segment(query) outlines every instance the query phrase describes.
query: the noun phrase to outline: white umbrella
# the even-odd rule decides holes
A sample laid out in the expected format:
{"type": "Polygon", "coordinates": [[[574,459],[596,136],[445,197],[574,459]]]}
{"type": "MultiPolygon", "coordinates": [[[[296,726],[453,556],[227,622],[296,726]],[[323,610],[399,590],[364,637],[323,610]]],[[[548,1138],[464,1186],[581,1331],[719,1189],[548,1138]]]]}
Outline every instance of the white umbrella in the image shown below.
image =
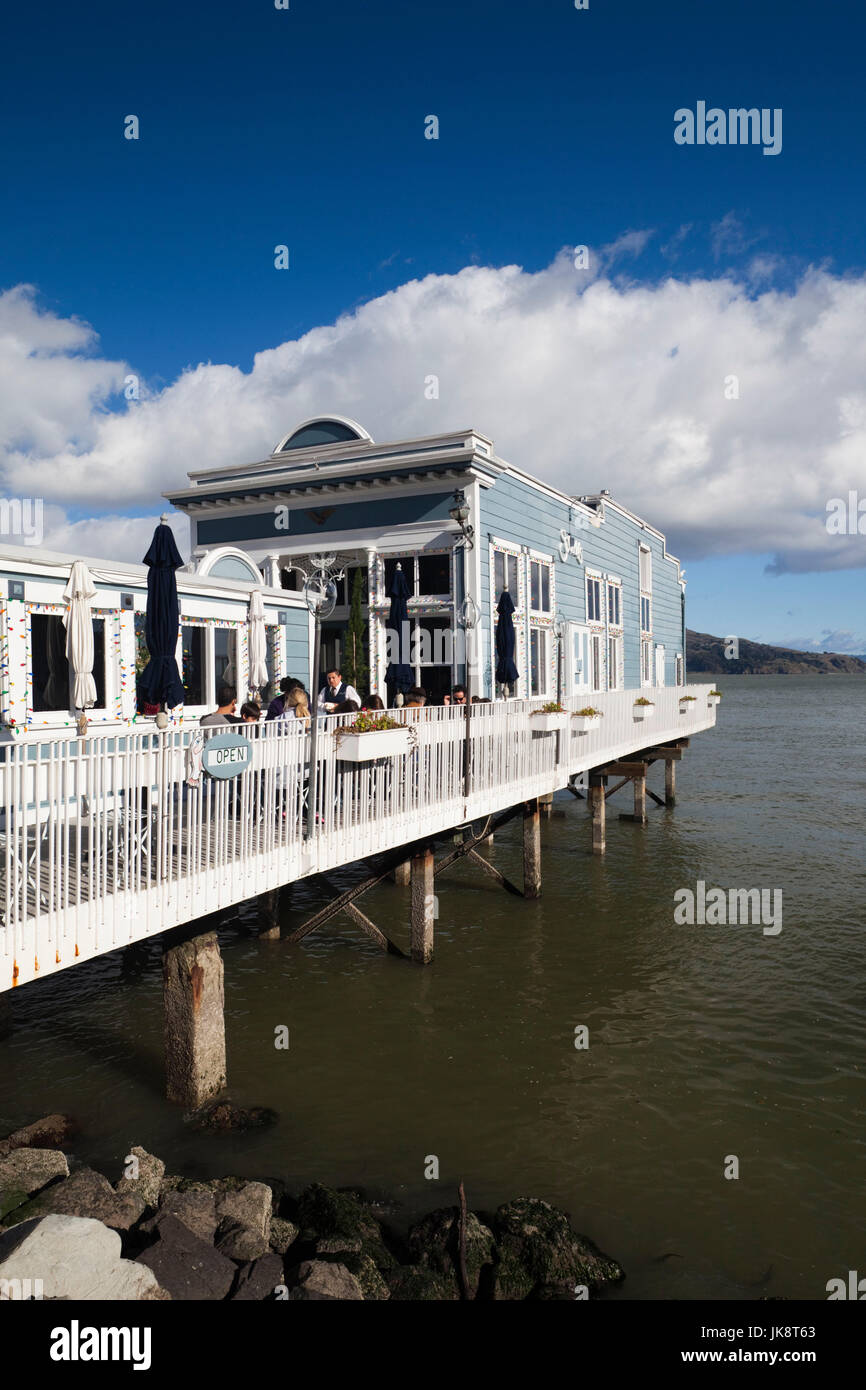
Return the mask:
{"type": "Polygon", "coordinates": [[[68,606],[62,620],[67,629],[66,654],[74,675],[73,690],[73,704],[75,708],[84,709],[95,705],[97,692],[93,675],[94,647],[91,602],[96,592],[89,570],[83,561],[75,561],[63,594],[68,606]]]}
{"type": "Polygon", "coordinates": [[[265,618],[261,590],[251,590],[249,609],[248,638],[249,666],[249,684],[252,689],[263,689],[268,683],[268,674],[266,658],[266,643],[265,618]]]}

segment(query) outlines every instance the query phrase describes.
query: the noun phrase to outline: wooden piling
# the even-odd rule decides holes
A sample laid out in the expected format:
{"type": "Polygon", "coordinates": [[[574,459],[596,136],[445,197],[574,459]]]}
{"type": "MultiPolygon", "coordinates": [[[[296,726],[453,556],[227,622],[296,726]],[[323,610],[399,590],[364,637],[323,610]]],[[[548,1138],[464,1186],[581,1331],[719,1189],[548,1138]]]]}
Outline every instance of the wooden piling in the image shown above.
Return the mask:
{"type": "Polygon", "coordinates": [[[540,811],[546,820],[550,820],[552,815],[553,807],[553,793],[538,797],[540,811]]]}
{"type": "Polygon", "coordinates": [[[163,953],[165,1062],[167,1098],[190,1109],[198,1109],[226,1086],[226,1058],[224,1004],[224,969],[215,932],[209,932],[165,949],[163,953]]]}
{"type": "Polygon", "coordinates": [[[639,824],[646,824],[646,770],[642,775],[633,777],[634,793],[634,821],[639,824]]]}
{"type": "Polygon", "coordinates": [[[676,803],[676,762],[672,759],[665,760],[665,805],[672,808],[676,803]]]}
{"type": "Polygon", "coordinates": [[[411,876],[411,862],[408,860],[403,863],[399,864],[390,872],[389,876],[397,886],[405,887],[409,885],[411,876]]]}
{"type": "Polygon", "coordinates": [[[260,895],[258,901],[260,917],[262,925],[259,931],[259,939],[268,940],[280,940],[280,889],[276,888],[260,895]]]}
{"type": "Polygon", "coordinates": [[[412,959],[423,964],[429,963],[433,956],[435,908],[434,883],[434,856],[432,848],[425,848],[412,858],[410,868],[410,938],[412,959]]]}
{"type": "Polygon", "coordinates": [[[603,855],[606,851],[606,802],[605,789],[602,779],[591,776],[588,792],[588,804],[592,819],[592,850],[594,854],[603,855]]]}
{"type": "Polygon", "coordinates": [[[524,885],[524,897],[529,898],[538,898],[541,894],[541,862],[540,817],[538,798],[524,803],[523,817],[524,885]]]}

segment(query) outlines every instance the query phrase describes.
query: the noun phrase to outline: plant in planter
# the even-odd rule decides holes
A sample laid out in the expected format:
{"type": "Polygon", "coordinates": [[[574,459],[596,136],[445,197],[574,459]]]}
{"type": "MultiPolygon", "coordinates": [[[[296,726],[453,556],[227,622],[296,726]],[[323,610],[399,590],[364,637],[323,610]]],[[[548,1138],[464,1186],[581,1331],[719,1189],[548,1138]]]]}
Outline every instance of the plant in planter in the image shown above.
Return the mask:
{"type": "Polygon", "coordinates": [[[357,762],[374,760],[382,757],[395,756],[405,753],[409,750],[414,731],[386,713],[361,712],[351,724],[335,731],[337,759],[357,762]]]}
{"type": "Polygon", "coordinates": [[[717,705],[720,701],[722,697],[722,692],[716,689],[714,689],[708,692],[708,703],[711,705],[717,705]]]}
{"type": "Polygon", "coordinates": [[[575,730],[580,733],[588,733],[593,727],[597,726],[597,722],[603,715],[604,712],[591,706],[587,706],[577,711],[572,716],[575,730]]]}
{"type": "Polygon", "coordinates": [[[680,712],[684,713],[688,712],[688,704],[696,701],[696,697],[692,695],[681,695],[679,698],[679,704],[680,712]]]}
{"type": "Polygon", "coordinates": [[[654,703],[645,697],[640,697],[634,701],[633,710],[635,719],[643,720],[651,716],[654,708],[654,703]]]}
{"type": "Polygon", "coordinates": [[[534,731],[551,731],[565,728],[568,712],[558,701],[549,701],[540,710],[532,711],[530,717],[534,722],[532,726],[534,731]]]}

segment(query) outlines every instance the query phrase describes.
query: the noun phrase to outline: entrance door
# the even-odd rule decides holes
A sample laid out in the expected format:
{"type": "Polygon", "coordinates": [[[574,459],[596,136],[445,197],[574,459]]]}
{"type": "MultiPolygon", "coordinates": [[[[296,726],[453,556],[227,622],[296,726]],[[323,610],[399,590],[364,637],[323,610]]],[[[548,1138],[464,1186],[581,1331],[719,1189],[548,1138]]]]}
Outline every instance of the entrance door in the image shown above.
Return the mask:
{"type": "Polygon", "coordinates": [[[564,642],[564,676],[565,694],[570,695],[579,694],[589,689],[589,629],[584,625],[570,622],[564,642]]]}

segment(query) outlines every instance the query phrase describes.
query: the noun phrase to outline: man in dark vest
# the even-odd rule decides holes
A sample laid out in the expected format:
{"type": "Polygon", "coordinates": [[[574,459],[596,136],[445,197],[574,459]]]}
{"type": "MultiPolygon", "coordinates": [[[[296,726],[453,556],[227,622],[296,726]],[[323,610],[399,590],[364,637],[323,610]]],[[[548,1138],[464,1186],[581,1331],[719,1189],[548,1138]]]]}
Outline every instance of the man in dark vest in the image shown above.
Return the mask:
{"type": "Polygon", "coordinates": [[[319,693],[317,703],[318,711],[325,713],[332,713],[337,705],[347,700],[355,701],[360,709],[361,699],[354,687],[344,681],[339,671],[331,668],[326,674],[326,684],[319,693]]]}

